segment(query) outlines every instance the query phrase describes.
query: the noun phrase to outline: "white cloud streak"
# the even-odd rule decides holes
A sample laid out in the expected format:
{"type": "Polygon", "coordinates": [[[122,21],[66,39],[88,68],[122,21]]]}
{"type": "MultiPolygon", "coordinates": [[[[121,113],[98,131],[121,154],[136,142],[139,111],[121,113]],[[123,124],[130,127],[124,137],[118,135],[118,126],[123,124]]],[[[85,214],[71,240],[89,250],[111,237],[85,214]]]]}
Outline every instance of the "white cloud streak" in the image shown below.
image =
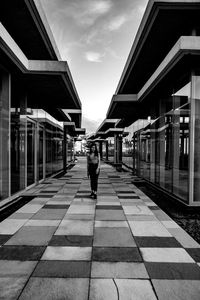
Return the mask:
{"type": "Polygon", "coordinates": [[[85,55],[86,60],[91,61],[89,62],[94,62],[98,63],[102,62],[102,60],[105,55],[106,54],[102,54],[97,52],[88,51],[90,52],[86,52],[85,55]]]}

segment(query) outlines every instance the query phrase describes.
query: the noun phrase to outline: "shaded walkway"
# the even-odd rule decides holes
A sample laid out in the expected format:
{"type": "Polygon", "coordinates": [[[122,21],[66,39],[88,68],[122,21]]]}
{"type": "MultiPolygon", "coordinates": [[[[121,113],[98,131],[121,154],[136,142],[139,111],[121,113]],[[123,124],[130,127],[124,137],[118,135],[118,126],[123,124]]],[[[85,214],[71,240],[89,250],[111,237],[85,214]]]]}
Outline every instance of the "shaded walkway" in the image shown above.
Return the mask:
{"type": "Polygon", "coordinates": [[[102,164],[99,182],[98,197],[97,201],[89,198],[89,181],[86,177],[86,166],[85,159],[80,158],[76,166],[64,176],[58,179],[50,179],[28,191],[25,195],[35,195],[35,198],[0,224],[0,295],[0,299],[35,299],[39,300],[52,299],[89,300],[146,299],[180,299],[184,300],[193,299],[199,299],[200,291],[200,246],[149,198],[131,183],[132,176],[128,173],[118,173],[111,166],[102,164]]]}

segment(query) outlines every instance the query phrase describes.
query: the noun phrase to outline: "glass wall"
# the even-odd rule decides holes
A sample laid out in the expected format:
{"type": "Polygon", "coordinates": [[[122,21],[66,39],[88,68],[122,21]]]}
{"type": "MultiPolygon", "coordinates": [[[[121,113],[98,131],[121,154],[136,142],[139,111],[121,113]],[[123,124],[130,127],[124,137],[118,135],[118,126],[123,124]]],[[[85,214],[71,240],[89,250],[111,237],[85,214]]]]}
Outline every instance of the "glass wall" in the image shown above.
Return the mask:
{"type": "Polygon", "coordinates": [[[0,69],[0,200],[2,200],[7,197],[9,196],[9,125],[10,127],[9,120],[9,115],[10,93],[10,79],[9,74],[0,69]]]}
{"type": "MultiPolygon", "coordinates": [[[[189,136],[190,128],[190,108],[191,82],[189,82],[173,89],[172,95],[166,98],[159,99],[157,108],[156,106],[154,111],[157,111],[157,118],[151,121],[149,125],[134,133],[133,139],[134,143],[134,166],[138,175],[141,176],[171,193],[188,203],[189,201],[189,158],[190,140],[189,136]]],[[[200,141],[200,130],[196,129],[197,136],[195,138],[196,143],[200,141]]],[[[200,155],[198,149],[195,144],[196,157],[200,155]]],[[[196,180],[199,175],[199,171],[195,172],[196,180]]],[[[195,169],[199,165],[195,163],[195,169]]],[[[195,116],[198,114],[197,110],[195,116]]]]}
{"type": "Polygon", "coordinates": [[[108,160],[112,162],[114,162],[114,137],[110,137],[106,140],[108,140],[108,160]]]}

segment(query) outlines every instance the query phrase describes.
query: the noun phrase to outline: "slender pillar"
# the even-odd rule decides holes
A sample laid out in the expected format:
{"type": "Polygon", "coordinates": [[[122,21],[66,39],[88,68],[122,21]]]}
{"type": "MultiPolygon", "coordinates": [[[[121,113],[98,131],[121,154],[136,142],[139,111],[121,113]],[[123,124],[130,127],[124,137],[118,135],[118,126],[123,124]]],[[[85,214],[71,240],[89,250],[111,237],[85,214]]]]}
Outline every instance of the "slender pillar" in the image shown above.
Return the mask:
{"type": "Polygon", "coordinates": [[[106,139],[105,143],[106,143],[105,147],[106,145],[106,161],[108,161],[108,141],[106,139]]]}
{"type": "Polygon", "coordinates": [[[99,141],[99,151],[100,157],[102,160],[103,155],[102,154],[102,141],[99,141]]]}
{"type": "Polygon", "coordinates": [[[66,173],[67,169],[67,126],[64,126],[64,132],[63,147],[63,169],[66,173]]]}

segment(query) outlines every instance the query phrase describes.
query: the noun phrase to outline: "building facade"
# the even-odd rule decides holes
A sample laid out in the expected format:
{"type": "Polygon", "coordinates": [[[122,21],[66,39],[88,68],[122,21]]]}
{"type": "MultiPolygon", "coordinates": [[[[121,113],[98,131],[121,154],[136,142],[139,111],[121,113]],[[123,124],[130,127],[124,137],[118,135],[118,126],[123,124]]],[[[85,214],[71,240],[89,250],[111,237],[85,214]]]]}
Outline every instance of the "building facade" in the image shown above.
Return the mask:
{"type": "Polygon", "coordinates": [[[81,104],[68,67],[67,62],[62,61],[41,6],[39,0],[2,1],[0,5],[0,201],[3,203],[15,196],[20,192],[28,188],[49,176],[63,169],[72,158],[73,137],[77,135],[76,129],[81,127],[81,104]],[[69,123],[73,124],[73,130],[71,127],[69,123]]]}
{"type": "Polygon", "coordinates": [[[200,144],[199,126],[200,118],[199,102],[200,98],[200,21],[199,17],[200,11],[200,1],[150,0],[147,6],[115,94],[112,99],[106,117],[112,119],[121,119],[120,127],[124,127],[130,134],[123,139],[123,155],[122,162],[132,168],[134,173],[140,176],[187,205],[200,206],[200,154],[199,150],[200,144]]]}

